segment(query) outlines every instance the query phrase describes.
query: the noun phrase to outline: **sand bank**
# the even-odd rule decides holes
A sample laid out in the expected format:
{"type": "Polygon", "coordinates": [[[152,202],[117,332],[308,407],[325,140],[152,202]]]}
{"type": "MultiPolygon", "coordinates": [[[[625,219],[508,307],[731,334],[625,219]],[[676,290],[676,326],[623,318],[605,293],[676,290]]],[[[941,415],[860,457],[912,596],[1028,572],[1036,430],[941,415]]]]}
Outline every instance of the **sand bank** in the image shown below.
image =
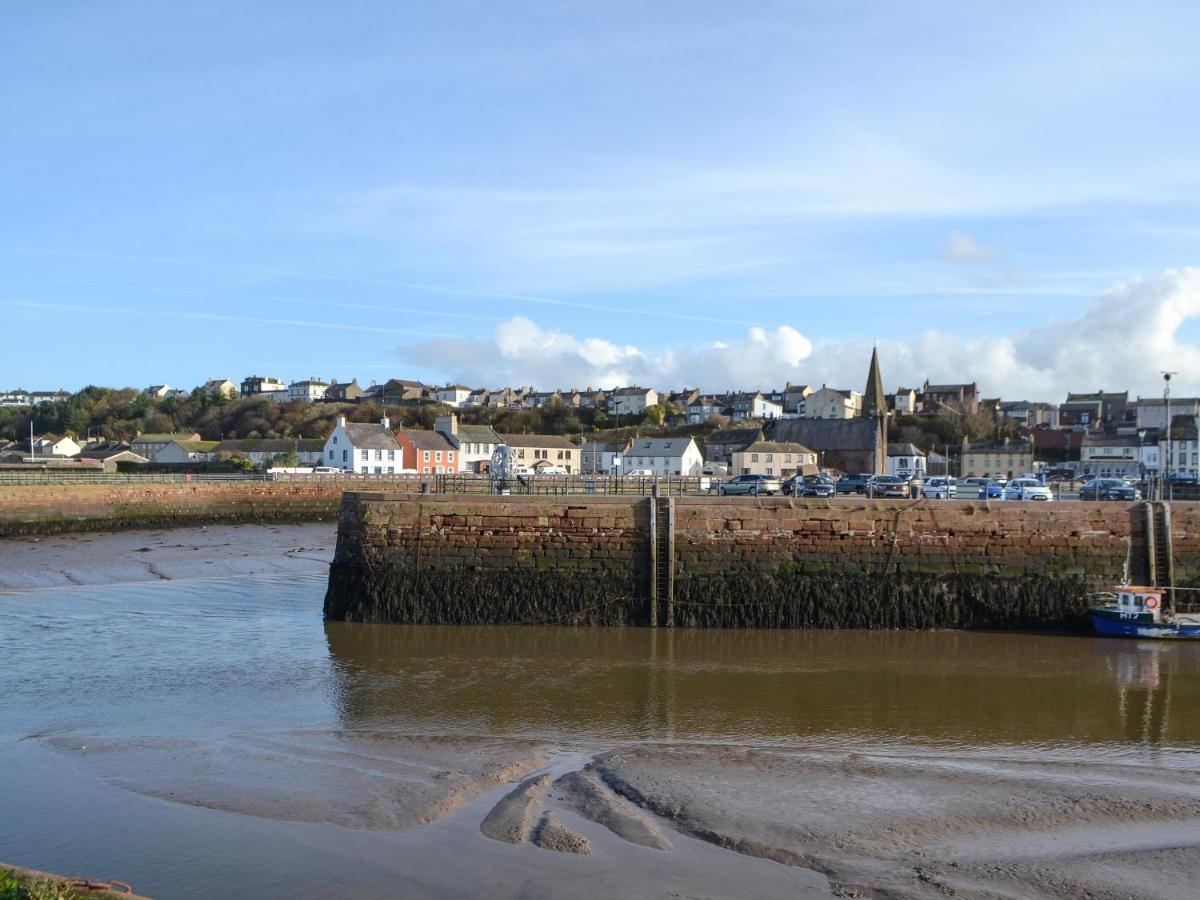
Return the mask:
{"type": "MultiPolygon", "coordinates": [[[[213,741],[105,740],[59,736],[48,741],[115,786],[167,800],[265,818],[377,830],[443,828],[466,854],[482,840],[485,854],[513,853],[512,863],[532,877],[543,865],[530,851],[614,861],[659,859],[664,866],[704,859],[698,871],[718,871],[732,855],[759,861],[803,895],[855,897],[1191,897],[1200,837],[1200,771],[1151,772],[1132,766],[1015,759],[981,752],[898,755],[700,744],[645,744],[590,750],[510,738],[335,731],[233,736],[213,741]]],[[[781,884],[773,877],[763,881],[769,895],[781,884]]]]}
{"type": "Polygon", "coordinates": [[[180,579],[325,573],[337,538],[334,524],[324,524],[205,526],[182,529],[0,538],[0,590],[25,590],[76,585],[94,585],[180,579]]]}

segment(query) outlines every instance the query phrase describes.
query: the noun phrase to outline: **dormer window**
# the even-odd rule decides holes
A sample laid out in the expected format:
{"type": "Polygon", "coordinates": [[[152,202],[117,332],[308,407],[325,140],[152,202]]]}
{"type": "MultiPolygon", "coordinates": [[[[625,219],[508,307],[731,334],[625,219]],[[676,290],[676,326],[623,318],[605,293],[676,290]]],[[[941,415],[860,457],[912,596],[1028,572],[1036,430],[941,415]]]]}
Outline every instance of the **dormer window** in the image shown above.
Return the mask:
{"type": "Polygon", "coordinates": [[[332,438],[333,445],[338,443],[338,439],[336,435],[332,438]]]}

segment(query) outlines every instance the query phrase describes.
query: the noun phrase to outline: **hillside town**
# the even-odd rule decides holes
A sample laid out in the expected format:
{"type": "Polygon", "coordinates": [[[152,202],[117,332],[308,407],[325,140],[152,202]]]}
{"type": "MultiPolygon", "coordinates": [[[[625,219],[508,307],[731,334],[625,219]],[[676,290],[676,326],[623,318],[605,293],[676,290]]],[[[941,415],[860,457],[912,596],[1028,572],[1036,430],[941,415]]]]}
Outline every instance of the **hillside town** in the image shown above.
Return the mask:
{"type": "Polygon", "coordinates": [[[643,386],[540,390],[532,386],[484,388],[455,384],[435,386],[404,378],[366,383],[311,378],[290,382],[252,374],[239,382],[217,377],[189,390],[156,383],[139,392],[144,410],[186,401],[223,406],[312,406],[332,413],[314,420],[308,434],[215,434],[192,431],[141,432],[120,439],[100,424],[83,433],[37,433],[35,412],[71,402],[71,392],[11,390],[0,394],[0,412],[11,433],[0,432],[0,463],[5,469],[52,466],[135,472],[145,467],[208,470],[215,466],[382,475],[487,474],[497,447],[512,447],[521,472],[531,475],[691,476],[760,475],[784,478],[823,472],[923,478],[931,474],[1012,478],[1036,472],[1044,477],[1195,481],[1200,470],[1200,445],[1197,440],[1200,397],[1130,397],[1128,391],[1070,391],[1062,402],[1017,400],[985,396],[976,383],[924,383],[885,391],[877,353],[872,354],[863,389],[787,383],[774,390],[704,393],[697,389],[669,391],[643,386]],[[516,433],[488,425],[488,416],[516,412],[589,414],[591,425],[570,433],[516,433]],[[389,409],[430,425],[410,428],[388,416],[389,409]],[[12,427],[21,412],[33,426],[28,435],[12,427]],[[355,421],[367,410],[383,411],[371,421],[355,421]]]}

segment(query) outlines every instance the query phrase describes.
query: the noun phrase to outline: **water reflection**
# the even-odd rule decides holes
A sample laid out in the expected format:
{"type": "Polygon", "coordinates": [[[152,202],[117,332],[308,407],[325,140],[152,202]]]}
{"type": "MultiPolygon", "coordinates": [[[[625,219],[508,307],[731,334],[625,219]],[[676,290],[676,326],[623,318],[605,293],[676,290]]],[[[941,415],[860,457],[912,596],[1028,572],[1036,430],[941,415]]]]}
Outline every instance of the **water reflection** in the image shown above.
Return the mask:
{"type": "Polygon", "coordinates": [[[783,741],[851,733],[876,742],[917,739],[954,745],[1194,744],[1200,740],[1200,716],[1194,715],[1200,695],[1200,647],[1083,638],[949,632],[720,631],[397,626],[327,623],[325,629],[337,679],[339,715],[347,727],[416,727],[458,732],[483,730],[573,738],[783,741]]]}

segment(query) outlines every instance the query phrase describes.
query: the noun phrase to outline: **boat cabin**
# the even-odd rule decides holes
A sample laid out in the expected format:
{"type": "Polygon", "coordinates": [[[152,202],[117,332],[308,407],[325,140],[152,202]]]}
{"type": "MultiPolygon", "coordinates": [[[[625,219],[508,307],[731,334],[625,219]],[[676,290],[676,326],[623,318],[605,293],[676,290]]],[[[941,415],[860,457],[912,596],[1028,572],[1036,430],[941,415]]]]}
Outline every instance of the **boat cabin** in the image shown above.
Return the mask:
{"type": "Polygon", "coordinates": [[[1125,613],[1141,614],[1148,613],[1152,615],[1154,622],[1159,622],[1163,610],[1164,590],[1157,588],[1126,585],[1115,589],[1116,600],[1115,604],[1118,612],[1125,613]]]}

